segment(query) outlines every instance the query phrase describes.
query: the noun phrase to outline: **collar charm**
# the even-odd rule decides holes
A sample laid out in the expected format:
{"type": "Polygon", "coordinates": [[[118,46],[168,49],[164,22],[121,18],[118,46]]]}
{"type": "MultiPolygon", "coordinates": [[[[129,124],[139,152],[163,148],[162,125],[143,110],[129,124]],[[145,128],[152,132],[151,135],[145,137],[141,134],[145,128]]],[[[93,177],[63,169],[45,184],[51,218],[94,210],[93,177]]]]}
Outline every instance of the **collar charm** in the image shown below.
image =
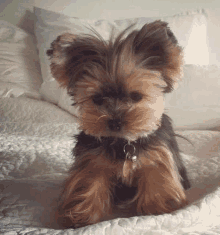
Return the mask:
{"type": "Polygon", "coordinates": [[[125,161],[123,165],[122,173],[123,177],[122,176],[124,183],[131,183],[129,179],[133,177],[130,177],[135,169],[137,168],[137,156],[135,155],[136,149],[134,145],[129,143],[125,145],[123,150],[126,156],[125,161]]]}

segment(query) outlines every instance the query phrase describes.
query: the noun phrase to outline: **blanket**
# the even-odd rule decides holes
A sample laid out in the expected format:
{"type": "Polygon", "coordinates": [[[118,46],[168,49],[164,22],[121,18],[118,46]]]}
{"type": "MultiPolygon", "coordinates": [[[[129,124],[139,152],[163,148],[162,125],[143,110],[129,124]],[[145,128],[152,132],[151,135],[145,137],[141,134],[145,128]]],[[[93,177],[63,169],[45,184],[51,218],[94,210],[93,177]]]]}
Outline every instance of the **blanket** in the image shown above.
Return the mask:
{"type": "Polygon", "coordinates": [[[103,222],[81,228],[61,230],[57,225],[54,218],[54,213],[62,187],[62,183],[66,176],[69,169],[74,161],[71,151],[75,144],[73,135],[78,133],[76,119],[56,106],[46,102],[23,98],[14,99],[10,98],[0,100],[1,114],[0,134],[0,234],[74,234],[88,235],[94,234],[98,235],[145,234],[163,234],[167,235],[174,234],[220,234],[220,136],[220,132],[214,131],[198,131],[194,130],[178,131],[177,133],[189,139],[191,143],[181,138],[177,139],[181,150],[183,159],[187,169],[192,186],[187,192],[188,206],[173,213],[156,216],[133,216],[125,211],[117,211],[110,217],[103,218],[103,222]]]}

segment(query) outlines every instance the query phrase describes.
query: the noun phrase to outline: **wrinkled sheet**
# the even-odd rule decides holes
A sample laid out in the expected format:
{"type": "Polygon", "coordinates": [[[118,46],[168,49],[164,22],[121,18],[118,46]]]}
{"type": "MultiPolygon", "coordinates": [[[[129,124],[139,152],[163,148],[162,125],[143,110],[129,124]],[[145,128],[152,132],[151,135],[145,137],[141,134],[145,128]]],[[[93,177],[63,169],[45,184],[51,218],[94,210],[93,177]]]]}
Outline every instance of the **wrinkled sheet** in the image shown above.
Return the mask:
{"type": "Polygon", "coordinates": [[[187,207],[173,213],[156,216],[130,216],[128,212],[118,211],[110,218],[104,218],[102,222],[84,228],[63,230],[58,228],[54,219],[54,214],[63,181],[69,168],[74,161],[71,151],[74,146],[74,140],[72,136],[77,133],[76,120],[68,113],[49,103],[26,98],[12,99],[0,99],[1,114],[0,134],[0,234],[80,234],[84,235],[119,234],[133,235],[138,234],[220,234],[220,132],[214,131],[181,131],[177,132],[190,140],[192,144],[178,137],[178,141],[182,154],[193,187],[187,193],[189,203],[187,207]]]}

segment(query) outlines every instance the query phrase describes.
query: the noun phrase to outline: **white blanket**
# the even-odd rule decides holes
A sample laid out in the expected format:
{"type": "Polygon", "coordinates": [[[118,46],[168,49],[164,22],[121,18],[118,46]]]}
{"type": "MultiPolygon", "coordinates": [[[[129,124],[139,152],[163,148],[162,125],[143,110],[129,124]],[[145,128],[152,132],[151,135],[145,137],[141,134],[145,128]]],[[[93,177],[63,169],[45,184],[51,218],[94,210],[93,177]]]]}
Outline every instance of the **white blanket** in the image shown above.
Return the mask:
{"type": "Polygon", "coordinates": [[[130,214],[118,211],[113,216],[100,223],[82,228],[76,229],[59,230],[54,219],[54,212],[60,192],[62,183],[68,169],[74,161],[71,152],[74,145],[73,135],[77,133],[77,127],[73,117],[52,104],[25,98],[12,99],[0,99],[1,114],[0,133],[0,175],[1,179],[0,184],[0,234],[55,234],[110,235],[161,234],[220,234],[220,189],[219,185],[220,173],[220,133],[213,131],[183,131],[178,133],[192,141],[193,146],[185,140],[178,138],[178,142],[183,153],[182,155],[193,187],[187,192],[189,206],[174,213],[157,216],[138,216],[127,218],[130,214]]]}

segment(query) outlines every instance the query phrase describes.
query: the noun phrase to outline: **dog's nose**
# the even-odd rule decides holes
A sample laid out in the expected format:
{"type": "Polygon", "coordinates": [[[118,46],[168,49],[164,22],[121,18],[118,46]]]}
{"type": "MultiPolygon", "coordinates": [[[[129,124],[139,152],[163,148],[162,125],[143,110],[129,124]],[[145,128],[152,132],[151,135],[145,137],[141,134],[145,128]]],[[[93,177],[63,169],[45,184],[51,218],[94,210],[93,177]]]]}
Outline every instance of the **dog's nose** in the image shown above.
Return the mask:
{"type": "Polygon", "coordinates": [[[121,129],[121,123],[120,119],[111,119],[109,120],[108,121],[108,125],[110,130],[113,131],[120,131],[121,129]]]}

